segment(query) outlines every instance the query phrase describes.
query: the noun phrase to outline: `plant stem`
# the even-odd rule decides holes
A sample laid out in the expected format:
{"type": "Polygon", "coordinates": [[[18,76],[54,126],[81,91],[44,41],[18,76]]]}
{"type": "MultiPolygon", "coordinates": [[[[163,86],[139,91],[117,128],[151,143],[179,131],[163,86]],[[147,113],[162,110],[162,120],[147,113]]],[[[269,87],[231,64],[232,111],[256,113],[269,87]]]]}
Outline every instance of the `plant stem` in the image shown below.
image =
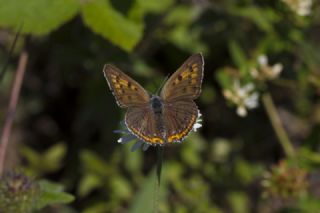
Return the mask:
{"type": "Polygon", "coordinates": [[[9,104],[1,136],[0,141],[0,175],[2,175],[4,168],[4,164],[7,146],[9,141],[12,125],[14,118],[14,114],[15,114],[18,101],[21,87],[25,72],[28,59],[28,55],[26,51],[22,51],[21,55],[20,56],[18,65],[11,91],[9,104]]]}
{"type": "Polygon", "coordinates": [[[0,83],[1,81],[2,80],[4,76],[11,59],[13,52],[17,43],[19,36],[20,38],[20,33],[22,28],[22,24],[21,24],[16,34],[15,35],[14,41],[13,42],[10,48],[7,59],[3,67],[0,71],[0,83]]]}
{"type": "Polygon", "coordinates": [[[282,124],[271,96],[269,93],[264,93],[262,97],[262,100],[265,108],[277,137],[286,155],[290,158],[294,156],[295,152],[294,148],[282,124]]]}

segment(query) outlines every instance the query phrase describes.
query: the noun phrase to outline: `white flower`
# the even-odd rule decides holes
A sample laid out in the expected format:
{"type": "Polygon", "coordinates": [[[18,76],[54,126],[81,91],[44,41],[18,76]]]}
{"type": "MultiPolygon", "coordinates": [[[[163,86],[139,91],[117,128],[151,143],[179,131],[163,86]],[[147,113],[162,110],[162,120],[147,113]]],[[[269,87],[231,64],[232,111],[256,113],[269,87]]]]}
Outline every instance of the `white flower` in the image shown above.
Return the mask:
{"type": "MultiPolygon", "coordinates": [[[[139,139],[134,135],[126,128],[122,128],[121,130],[115,130],[114,133],[119,133],[124,135],[116,141],[121,144],[123,144],[130,143],[128,142],[134,141],[135,143],[131,148],[131,150],[132,152],[138,149],[138,148],[142,146],[142,150],[145,151],[151,146],[149,145],[151,144],[145,143],[139,139]]],[[[122,127],[125,127],[124,124],[121,124],[122,127]]]]}
{"type": "Polygon", "coordinates": [[[237,106],[237,111],[236,111],[239,116],[244,117],[247,115],[247,110],[249,109],[253,109],[257,107],[258,107],[258,102],[259,96],[258,92],[255,91],[255,87],[253,83],[249,83],[243,86],[241,86],[239,81],[235,80],[233,85],[231,89],[224,90],[223,94],[225,97],[227,99],[237,106]]]}
{"type": "Polygon", "coordinates": [[[256,68],[252,68],[251,71],[251,76],[256,79],[259,80],[272,80],[278,77],[280,74],[283,68],[283,66],[281,63],[277,63],[272,66],[268,64],[268,59],[266,55],[260,55],[257,60],[258,62],[258,67],[256,68]]]}
{"type": "Polygon", "coordinates": [[[247,109],[245,107],[241,106],[239,106],[238,108],[237,106],[237,111],[236,111],[239,116],[244,117],[247,115],[247,109]]]}
{"type": "Polygon", "coordinates": [[[305,16],[310,15],[311,11],[312,4],[313,4],[312,0],[281,0],[288,5],[288,7],[299,15],[301,16],[305,16]]]}
{"type": "MultiPolygon", "coordinates": [[[[131,147],[131,151],[134,151],[141,147],[143,151],[146,151],[152,144],[145,142],[138,138],[129,131],[125,125],[123,121],[121,124],[122,129],[120,130],[115,130],[114,133],[118,133],[122,134],[122,137],[117,140],[118,143],[123,144],[129,143],[129,142],[133,141],[136,143],[131,147]]],[[[198,116],[196,121],[194,125],[193,126],[192,131],[196,132],[202,126],[201,122],[202,122],[201,116],[202,116],[199,110],[198,111],[198,116]]]]}
{"type": "Polygon", "coordinates": [[[201,126],[202,128],[202,123],[201,125],[202,119],[201,117],[202,115],[198,109],[198,117],[195,124],[194,123],[192,131],[196,132],[201,126]]]}

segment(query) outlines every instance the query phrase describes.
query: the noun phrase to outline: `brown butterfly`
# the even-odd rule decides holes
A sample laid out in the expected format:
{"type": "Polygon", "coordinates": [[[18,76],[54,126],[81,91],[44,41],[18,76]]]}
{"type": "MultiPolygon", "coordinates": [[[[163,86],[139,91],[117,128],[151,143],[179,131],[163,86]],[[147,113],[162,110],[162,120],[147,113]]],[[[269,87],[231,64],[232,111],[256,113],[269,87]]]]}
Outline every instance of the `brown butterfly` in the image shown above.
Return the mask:
{"type": "Polygon", "coordinates": [[[193,100],[197,98],[201,92],[201,87],[203,76],[203,71],[204,61],[202,55],[200,53],[192,55],[183,64],[165,83],[159,95],[151,95],[139,84],[113,65],[106,64],[103,71],[109,86],[114,95],[118,105],[123,108],[128,108],[125,117],[125,123],[130,132],[145,142],[154,145],[163,145],[175,142],[181,142],[193,128],[199,114],[197,106],[193,100]]]}

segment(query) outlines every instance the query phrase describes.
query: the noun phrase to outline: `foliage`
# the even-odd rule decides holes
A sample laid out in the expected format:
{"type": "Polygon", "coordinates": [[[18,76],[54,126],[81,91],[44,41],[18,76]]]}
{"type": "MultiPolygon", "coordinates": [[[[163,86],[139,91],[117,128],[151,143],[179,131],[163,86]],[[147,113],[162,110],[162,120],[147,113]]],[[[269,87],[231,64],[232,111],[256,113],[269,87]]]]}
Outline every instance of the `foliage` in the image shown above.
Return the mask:
{"type": "Polygon", "coordinates": [[[41,209],[48,205],[63,203],[69,203],[74,200],[73,196],[67,193],[63,192],[63,187],[59,184],[54,183],[44,180],[37,182],[29,177],[24,175],[22,172],[11,172],[3,175],[0,180],[0,212],[9,212],[24,213],[33,212],[38,209],[41,209]]]}
{"type": "Polygon", "coordinates": [[[150,212],[157,210],[163,212],[319,212],[320,118],[319,102],[320,82],[319,68],[320,64],[319,44],[320,2],[309,0],[292,0],[272,1],[262,0],[220,1],[136,0],[128,1],[106,0],[56,0],[0,1],[0,69],[5,65],[15,34],[20,29],[22,34],[18,41],[3,79],[0,79],[0,120],[2,129],[7,111],[7,105],[20,53],[23,49],[29,53],[28,67],[24,81],[5,163],[6,171],[24,171],[15,175],[2,175],[0,186],[0,209],[5,208],[12,212],[37,210],[41,212],[82,212],[86,213],[125,212],[150,212]],[[203,52],[205,67],[201,97],[196,101],[203,116],[202,128],[196,133],[190,134],[184,143],[165,147],[160,189],[156,186],[155,167],[157,160],[157,151],[153,146],[144,152],[140,149],[131,152],[131,144],[116,143],[119,136],[112,131],[120,129],[125,110],[118,108],[102,74],[103,65],[112,62],[153,94],[162,83],[163,79],[179,67],[187,57],[196,52],[203,52]],[[11,195],[8,186],[18,187],[17,194],[11,195]],[[16,205],[6,206],[9,197],[16,205]],[[22,191],[25,184],[29,190],[22,191]]]}

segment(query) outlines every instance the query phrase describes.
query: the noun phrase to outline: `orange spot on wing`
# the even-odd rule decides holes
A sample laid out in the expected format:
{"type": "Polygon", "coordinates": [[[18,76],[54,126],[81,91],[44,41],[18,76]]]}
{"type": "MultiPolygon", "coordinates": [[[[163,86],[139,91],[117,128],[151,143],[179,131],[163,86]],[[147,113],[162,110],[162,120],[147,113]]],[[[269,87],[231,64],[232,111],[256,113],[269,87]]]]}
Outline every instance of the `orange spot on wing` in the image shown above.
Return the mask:
{"type": "Polygon", "coordinates": [[[191,74],[192,79],[193,78],[195,78],[199,75],[196,73],[195,73],[191,74]]]}
{"type": "Polygon", "coordinates": [[[164,144],[164,140],[162,138],[158,137],[149,137],[145,135],[139,131],[135,128],[131,128],[129,127],[136,136],[144,141],[148,143],[155,144],[164,144]]]}
{"type": "Polygon", "coordinates": [[[187,78],[190,74],[190,72],[189,71],[185,71],[181,73],[181,75],[183,79],[187,78]]]}
{"type": "Polygon", "coordinates": [[[128,85],[128,81],[124,80],[121,79],[119,82],[120,84],[127,87],[128,85]]]}
{"type": "Polygon", "coordinates": [[[192,63],[192,68],[195,69],[199,68],[198,67],[198,64],[194,63],[193,65],[192,63]]]}
{"type": "Polygon", "coordinates": [[[186,128],[179,133],[175,134],[172,135],[168,137],[167,141],[170,143],[177,141],[179,141],[183,139],[191,130],[192,129],[197,117],[194,114],[191,118],[191,119],[189,123],[186,128]]]}

